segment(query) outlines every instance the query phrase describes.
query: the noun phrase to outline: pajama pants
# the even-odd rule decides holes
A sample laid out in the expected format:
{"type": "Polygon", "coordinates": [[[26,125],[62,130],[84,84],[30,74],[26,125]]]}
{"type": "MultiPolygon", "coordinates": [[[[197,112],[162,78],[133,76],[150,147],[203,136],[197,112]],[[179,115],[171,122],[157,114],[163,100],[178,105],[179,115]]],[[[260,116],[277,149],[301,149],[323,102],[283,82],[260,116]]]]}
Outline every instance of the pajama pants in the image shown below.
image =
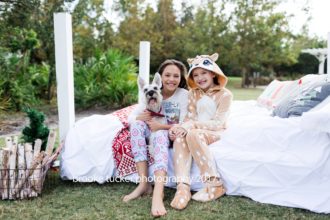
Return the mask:
{"type": "Polygon", "coordinates": [[[169,152],[168,149],[170,144],[167,130],[158,130],[152,134],[149,128],[145,122],[141,121],[136,121],[130,125],[132,154],[133,152],[134,160],[135,162],[148,161],[147,153],[148,149],[146,139],[149,138],[149,144],[152,144],[153,148],[154,155],[153,156],[155,161],[154,168],[154,172],[162,170],[167,173],[168,165],[168,156],[169,152]]]}
{"type": "Polygon", "coordinates": [[[190,174],[192,159],[193,158],[199,168],[203,182],[204,182],[211,177],[220,177],[217,171],[216,167],[215,162],[208,146],[210,144],[220,139],[219,131],[212,131],[200,129],[192,129],[188,131],[186,136],[182,138],[177,138],[174,142],[174,166],[176,178],[178,183],[185,183],[190,185],[190,174]]]}

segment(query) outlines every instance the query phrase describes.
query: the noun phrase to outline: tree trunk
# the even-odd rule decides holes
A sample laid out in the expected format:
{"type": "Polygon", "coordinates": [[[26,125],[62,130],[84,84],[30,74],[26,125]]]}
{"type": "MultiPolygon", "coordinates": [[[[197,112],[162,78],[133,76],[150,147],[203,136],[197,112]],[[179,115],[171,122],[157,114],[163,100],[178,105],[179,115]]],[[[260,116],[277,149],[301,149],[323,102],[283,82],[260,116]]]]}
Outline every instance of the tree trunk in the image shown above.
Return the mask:
{"type": "Polygon", "coordinates": [[[243,67],[241,71],[242,77],[241,84],[241,88],[246,88],[246,84],[248,76],[247,75],[247,71],[245,67],[243,67]]]}

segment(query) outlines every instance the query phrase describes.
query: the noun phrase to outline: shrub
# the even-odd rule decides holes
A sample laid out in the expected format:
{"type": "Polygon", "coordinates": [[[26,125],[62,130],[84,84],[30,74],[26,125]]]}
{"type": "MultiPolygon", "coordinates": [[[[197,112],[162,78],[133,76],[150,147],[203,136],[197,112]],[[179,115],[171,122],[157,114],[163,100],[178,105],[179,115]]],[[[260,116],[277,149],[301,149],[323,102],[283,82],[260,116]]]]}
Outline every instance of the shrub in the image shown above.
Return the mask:
{"type": "Polygon", "coordinates": [[[30,124],[24,128],[22,132],[23,134],[22,139],[25,141],[23,142],[32,143],[34,147],[34,143],[37,138],[38,139],[42,140],[42,143],[41,150],[45,150],[49,133],[49,129],[45,124],[44,126],[45,115],[41,112],[38,111],[34,109],[27,108],[23,110],[27,115],[30,121],[30,124]]]}
{"type": "Polygon", "coordinates": [[[116,108],[129,105],[137,101],[137,89],[136,76],[137,68],[134,62],[133,57],[125,55],[118,50],[112,49],[104,53],[97,53],[95,57],[91,58],[84,64],[76,64],[74,71],[75,95],[75,102],[78,108],[87,108],[93,106],[99,106],[116,108]]]}
{"type": "Polygon", "coordinates": [[[0,102],[2,110],[6,111],[13,110],[20,111],[23,106],[29,106],[38,103],[38,101],[35,97],[34,92],[35,92],[34,88],[31,83],[31,79],[30,75],[26,73],[26,68],[29,64],[26,58],[22,55],[18,53],[11,53],[0,51],[0,102]]]}

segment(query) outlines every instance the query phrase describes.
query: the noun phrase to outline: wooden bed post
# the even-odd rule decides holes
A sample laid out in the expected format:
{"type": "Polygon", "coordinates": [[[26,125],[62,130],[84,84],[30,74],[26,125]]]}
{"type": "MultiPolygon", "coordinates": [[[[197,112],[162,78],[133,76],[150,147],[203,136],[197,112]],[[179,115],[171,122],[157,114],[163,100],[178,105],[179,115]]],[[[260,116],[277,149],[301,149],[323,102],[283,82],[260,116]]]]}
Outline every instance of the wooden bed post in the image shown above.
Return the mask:
{"type": "Polygon", "coordinates": [[[58,111],[59,119],[59,123],[60,141],[63,141],[69,129],[73,126],[75,121],[74,100],[73,72],[73,62],[72,39],[72,34],[71,15],[68,13],[54,13],[54,29],[55,51],[56,70],[57,92],[58,111]]]}
{"type": "MultiPolygon", "coordinates": [[[[149,84],[150,65],[150,42],[146,41],[142,41],[140,42],[139,53],[139,76],[143,78],[146,83],[149,84]]],[[[139,94],[139,103],[141,103],[143,94],[140,91],[139,94]]]]}
{"type": "Polygon", "coordinates": [[[330,80],[330,32],[328,32],[327,48],[327,78],[329,82],[330,80]]]}

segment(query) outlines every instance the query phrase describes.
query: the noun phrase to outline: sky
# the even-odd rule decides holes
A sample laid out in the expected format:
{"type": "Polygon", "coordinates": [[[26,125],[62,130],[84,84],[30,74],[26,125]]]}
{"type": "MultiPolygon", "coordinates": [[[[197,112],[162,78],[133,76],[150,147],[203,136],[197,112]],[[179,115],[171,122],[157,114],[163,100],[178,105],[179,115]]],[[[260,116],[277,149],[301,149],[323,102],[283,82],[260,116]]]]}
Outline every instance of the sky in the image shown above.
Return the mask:
{"type": "MultiPolygon", "coordinates": [[[[289,14],[295,15],[290,21],[290,28],[294,33],[298,33],[301,29],[304,23],[306,23],[310,14],[311,18],[309,22],[309,36],[316,36],[322,39],[326,40],[328,37],[328,32],[330,32],[330,0],[286,0],[279,6],[278,10],[285,11],[289,14]],[[309,9],[309,14],[304,10],[305,9],[309,9]]],[[[110,8],[112,4],[113,0],[105,0],[105,5],[110,8]]],[[[192,4],[198,5],[203,0],[191,0],[192,4]]],[[[180,1],[173,1],[176,9],[180,7],[180,1]]],[[[113,21],[119,19],[112,19],[113,18],[110,14],[109,18],[113,21]]],[[[154,1],[150,0],[149,2],[154,4],[154,1]]]]}
{"type": "Polygon", "coordinates": [[[291,19],[290,23],[290,27],[291,27],[293,31],[298,32],[301,28],[303,24],[307,21],[308,15],[301,8],[309,8],[310,14],[312,17],[309,23],[309,32],[311,36],[315,35],[323,39],[327,39],[328,32],[330,32],[330,0],[288,0],[282,5],[281,5],[280,9],[284,10],[291,14],[295,14],[295,17],[291,19]]]}

